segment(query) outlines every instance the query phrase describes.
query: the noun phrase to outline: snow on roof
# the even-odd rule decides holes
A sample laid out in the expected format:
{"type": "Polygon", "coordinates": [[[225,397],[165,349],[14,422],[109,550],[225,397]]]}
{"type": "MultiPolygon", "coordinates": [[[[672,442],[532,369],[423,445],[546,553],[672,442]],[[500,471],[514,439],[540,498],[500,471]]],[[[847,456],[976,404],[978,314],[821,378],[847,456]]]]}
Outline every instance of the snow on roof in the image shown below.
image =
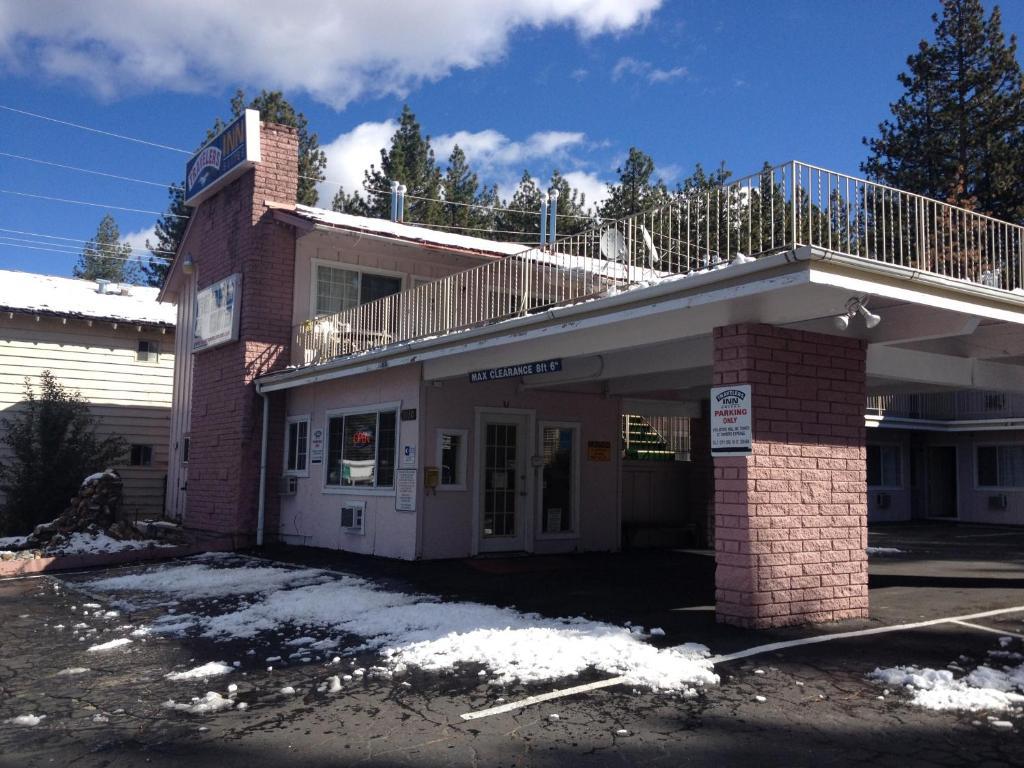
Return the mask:
{"type": "Polygon", "coordinates": [[[522,253],[529,247],[519,243],[497,241],[484,238],[434,230],[426,227],[342,213],[297,204],[294,211],[296,215],[308,220],[336,227],[394,238],[466,251],[474,251],[489,254],[505,256],[522,253]]]}
{"type": "Polygon", "coordinates": [[[92,281],[0,269],[0,309],[7,311],[34,312],[66,316],[173,326],[176,321],[176,308],[174,304],[162,304],[157,301],[158,287],[128,286],[129,295],[121,295],[118,284],[112,283],[107,288],[107,293],[99,294],[97,283],[92,281]]]}

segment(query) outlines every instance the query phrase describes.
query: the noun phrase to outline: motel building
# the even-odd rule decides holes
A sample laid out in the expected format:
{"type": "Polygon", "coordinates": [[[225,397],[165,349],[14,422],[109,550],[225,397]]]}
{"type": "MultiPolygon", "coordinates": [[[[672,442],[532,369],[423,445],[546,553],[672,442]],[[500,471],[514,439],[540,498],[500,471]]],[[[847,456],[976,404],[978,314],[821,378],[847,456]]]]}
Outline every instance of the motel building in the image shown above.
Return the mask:
{"type": "Polygon", "coordinates": [[[730,624],[761,627],[867,617],[867,521],[943,516],[975,522],[1024,523],[1024,307],[1021,228],[918,196],[795,161],[566,238],[557,235],[557,212],[546,212],[544,242],[529,247],[402,224],[402,189],[394,190],[392,220],[364,218],[296,205],[297,139],[293,129],[265,123],[250,110],[189,162],[187,197],[195,212],[162,293],[179,311],[167,511],[192,531],[243,546],[271,541],[409,560],[610,551],[648,544],[715,546],[717,618],[730,624]]]}

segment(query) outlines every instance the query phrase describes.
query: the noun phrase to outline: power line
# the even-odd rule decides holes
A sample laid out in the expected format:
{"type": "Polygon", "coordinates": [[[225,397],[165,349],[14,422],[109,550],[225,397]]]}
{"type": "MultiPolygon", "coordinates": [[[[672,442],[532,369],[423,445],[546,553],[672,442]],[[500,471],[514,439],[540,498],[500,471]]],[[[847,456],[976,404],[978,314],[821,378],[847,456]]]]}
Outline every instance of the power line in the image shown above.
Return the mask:
{"type": "Polygon", "coordinates": [[[170,184],[155,182],[99,171],[48,161],[0,151],[0,156],[74,171],[144,184],[163,188],[172,187],[177,187],[180,185],[174,183],[170,184]]]}
{"type": "Polygon", "coordinates": [[[31,112],[0,104],[0,109],[15,113],[76,128],[94,133],[137,143],[189,155],[194,153],[175,147],[132,137],[100,129],[31,112]]]}
{"type": "MultiPolygon", "coordinates": [[[[49,239],[70,241],[76,243],[83,244],[89,242],[88,239],[57,236],[29,231],[20,230],[0,227],[0,232],[7,232],[16,234],[29,235],[36,237],[49,239]]],[[[132,246],[133,250],[140,250],[175,255],[175,251],[169,249],[151,248],[136,248],[132,246]]]]}
{"type": "MultiPolygon", "coordinates": [[[[64,249],[72,253],[80,253],[89,248],[102,254],[115,256],[124,250],[123,246],[119,247],[114,245],[98,243],[94,241],[83,242],[81,247],[64,243],[57,243],[34,239],[12,237],[8,235],[0,235],[0,239],[33,245],[64,249]]],[[[153,255],[147,255],[147,258],[158,259],[162,261],[170,261],[170,259],[153,255]]],[[[143,249],[136,249],[129,246],[129,251],[149,254],[143,249]]],[[[133,258],[142,259],[141,255],[133,258]]]]}
{"type": "Polygon", "coordinates": [[[151,214],[159,216],[166,216],[183,219],[188,219],[189,217],[162,211],[155,211],[144,209],[139,209],[106,204],[101,204],[89,202],[21,192],[10,190],[0,189],[0,193],[45,200],[73,204],[131,212],[151,214]]]}
{"type": "MultiPolygon", "coordinates": [[[[58,249],[39,246],[34,246],[0,241],[0,246],[4,246],[25,249],[41,251],[47,251],[70,256],[76,255],[75,253],[58,249]]],[[[128,258],[113,256],[105,256],[109,258],[130,262],[144,263],[141,258],[135,257],[128,258]]],[[[152,257],[153,260],[157,260],[157,257],[152,257]]]]}

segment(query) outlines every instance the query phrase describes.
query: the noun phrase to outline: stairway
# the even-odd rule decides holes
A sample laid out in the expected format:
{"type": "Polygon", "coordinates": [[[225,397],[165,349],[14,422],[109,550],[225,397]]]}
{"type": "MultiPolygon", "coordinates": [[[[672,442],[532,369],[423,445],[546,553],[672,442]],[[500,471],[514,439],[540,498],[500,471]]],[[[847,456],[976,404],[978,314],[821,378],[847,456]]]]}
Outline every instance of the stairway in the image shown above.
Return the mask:
{"type": "Polygon", "coordinates": [[[622,421],[622,438],[624,449],[624,456],[627,460],[670,461],[675,460],[675,453],[668,444],[664,437],[642,416],[634,414],[623,414],[622,421]]]}

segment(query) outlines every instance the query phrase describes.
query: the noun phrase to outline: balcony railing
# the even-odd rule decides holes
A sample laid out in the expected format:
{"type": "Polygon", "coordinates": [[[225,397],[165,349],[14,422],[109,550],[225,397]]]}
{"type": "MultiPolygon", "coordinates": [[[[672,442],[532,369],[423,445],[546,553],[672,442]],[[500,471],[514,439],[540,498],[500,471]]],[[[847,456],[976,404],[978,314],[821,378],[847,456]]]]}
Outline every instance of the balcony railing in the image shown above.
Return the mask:
{"type": "Polygon", "coordinates": [[[1004,290],[1021,287],[1023,228],[928,198],[795,161],[730,182],[685,190],[661,207],[558,239],[553,247],[536,247],[360,306],[305,322],[295,330],[300,362],[312,363],[405,341],[439,335],[600,297],[646,282],[721,266],[740,254],[757,257],[808,245],[855,257],[899,265],[1004,290]]]}
{"type": "Polygon", "coordinates": [[[930,393],[882,395],[868,397],[867,416],[878,418],[893,418],[929,421],[980,420],[996,419],[1024,418],[1024,395],[992,391],[972,390],[930,393]]]}

